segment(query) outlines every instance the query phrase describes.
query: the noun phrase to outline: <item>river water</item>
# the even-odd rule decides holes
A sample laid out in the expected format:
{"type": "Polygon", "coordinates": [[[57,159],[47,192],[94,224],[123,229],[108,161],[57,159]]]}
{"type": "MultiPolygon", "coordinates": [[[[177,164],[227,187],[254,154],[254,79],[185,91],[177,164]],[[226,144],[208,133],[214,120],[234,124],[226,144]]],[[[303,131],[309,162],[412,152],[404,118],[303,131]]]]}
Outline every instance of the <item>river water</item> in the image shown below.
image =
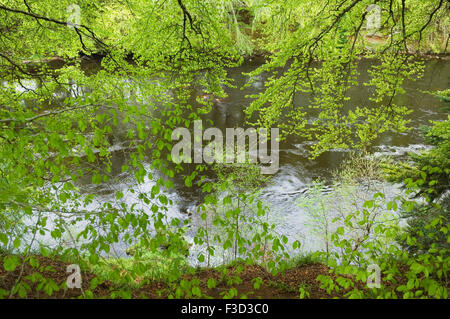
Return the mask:
{"type": "MultiPolygon", "coordinates": [[[[279,232],[287,235],[290,240],[300,240],[305,250],[313,250],[320,249],[317,239],[306,227],[308,216],[297,203],[299,197],[317,178],[330,183],[333,171],[337,170],[344,159],[348,156],[349,152],[338,149],[326,152],[314,160],[309,160],[307,149],[308,143],[296,137],[290,137],[281,143],[279,152],[280,164],[278,172],[271,177],[271,181],[262,189],[261,197],[271,208],[271,214],[279,232]]],[[[447,114],[442,111],[445,102],[421,91],[441,90],[450,88],[450,62],[443,60],[431,60],[426,63],[425,74],[419,81],[406,81],[404,87],[406,94],[400,96],[396,102],[401,105],[406,105],[413,111],[409,116],[411,130],[405,133],[383,133],[370,150],[377,156],[388,155],[395,157],[403,157],[409,152],[417,152],[430,147],[425,145],[420,129],[420,125],[428,125],[430,120],[444,120],[447,114]]],[[[243,109],[250,103],[247,95],[261,92],[264,88],[265,75],[260,76],[248,87],[240,89],[249,81],[249,77],[243,74],[251,71],[261,65],[261,60],[246,61],[241,67],[228,71],[237,88],[233,89],[227,88],[228,97],[215,102],[211,111],[206,117],[213,121],[215,126],[225,131],[225,128],[246,127],[243,109]]],[[[167,213],[169,217],[176,217],[182,219],[191,218],[186,213],[195,211],[196,207],[202,201],[203,195],[199,187],[186,188],[182,175],[175,178],[175,189],[168,191],[167,196],[174,201],[167,213]]],[[[97,203],[114,200],[114,191],[123,190],[127,204],[137,203],[141,205],[136,196],[126,191],[132,180],[130,176],[113,169],[117,175],[115,181],[93,186],[88,178],[81,180],[77,185],[83,193],[93,192],[97,194],[97,203]]],[[[361,85],[351,90],[350,105],[372,105],[368,100],[372,88],[361,85]]],[[[113,153],[113,166],[119,168],[125,163],[127,156],[117,147],[118,151],[113,153]]],[[[360,82],[366,81],[368,77],[367,70],[372,62],[363,60],[359,65],[360,82]]],[[[155,182],[148,181],[138,186],[138,192],[149,192],[155,182]]],[[[295,101],[297,105],[308,103],[309,96],[300,94],[295,101]]],[[[385,184],[387,193],[395,194],[398,190],[398,185],[385,184]]],[[[125,245],[114,245],[114,251],[120,256],[124,256],[125,245]]],[[[195,217],[192,228],[188,233],[188,240],[192,241],[192,236],[195,232],[195,217]]],[[[95,201],[90,208],[95,208],[95,201]]]]}

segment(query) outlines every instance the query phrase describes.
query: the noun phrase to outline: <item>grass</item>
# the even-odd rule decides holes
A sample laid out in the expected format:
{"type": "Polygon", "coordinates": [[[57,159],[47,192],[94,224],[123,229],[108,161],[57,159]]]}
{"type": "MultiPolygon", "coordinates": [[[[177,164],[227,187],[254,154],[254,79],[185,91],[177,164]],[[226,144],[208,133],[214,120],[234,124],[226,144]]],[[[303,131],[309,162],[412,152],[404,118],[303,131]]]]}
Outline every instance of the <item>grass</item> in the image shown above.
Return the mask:
{"type": "Polygon", "coordinates": [[[307,265],[317,264],[318,263],[323,264],[327,264],[325,259],[321,254],[316,252],[317,253],[304,253],[293,256],[287,261],[287,267],[288,269],[295,268],[307,265]]]}
{"type": "Polygon", "coordinates": [[[296,293],[297,291],[298,290],[290,286],[285,283],[277,281],[270,280],[267,284],[268,286],[276,288],[282,290],[286,292],[291,292],[296,293]]]}
{"type": "Polygon", "coordinates": [[[155,251],[145,251],[128,258],[114,258],[103,260],[98,264],[91,267],[91,271],[103,280],[107,280],[118,286],[132,288],[137,288],[149,283],[151,281],[168,282],[172,282],[178,279],[182,275],[194,271],[188,264],[186,258],[183,254],[167,250],[162,250],[158,249],[155,251]]]}

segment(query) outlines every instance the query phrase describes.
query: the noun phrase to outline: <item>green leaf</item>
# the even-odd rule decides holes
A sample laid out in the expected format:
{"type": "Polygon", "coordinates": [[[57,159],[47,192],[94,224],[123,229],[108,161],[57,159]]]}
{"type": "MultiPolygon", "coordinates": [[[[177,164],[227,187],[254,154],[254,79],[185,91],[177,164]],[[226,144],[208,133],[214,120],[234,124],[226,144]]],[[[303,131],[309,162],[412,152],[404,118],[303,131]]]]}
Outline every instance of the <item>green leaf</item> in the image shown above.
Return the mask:
{"type": "Polygon", "coordinates": [[[215,279],[211,278],[209,278],[207,284],[208,288],[211,289],[216,287],[216,283],[215,279]]]}
{"type": "Polygon", "coordinates": [[[15,238],[13,244],[14,248],[17,248],[15,249],[19,248],[19,247],[21,243],[20,238],[15,238]]]}
{"type": "Polygon", "coordinates": [[[11,256],[6,256],[3,261],[3,266],[6,271],[14,271],[20,263],[21,262],[19,258],[18,257],[14,255],[9,255],[11,256]]]}

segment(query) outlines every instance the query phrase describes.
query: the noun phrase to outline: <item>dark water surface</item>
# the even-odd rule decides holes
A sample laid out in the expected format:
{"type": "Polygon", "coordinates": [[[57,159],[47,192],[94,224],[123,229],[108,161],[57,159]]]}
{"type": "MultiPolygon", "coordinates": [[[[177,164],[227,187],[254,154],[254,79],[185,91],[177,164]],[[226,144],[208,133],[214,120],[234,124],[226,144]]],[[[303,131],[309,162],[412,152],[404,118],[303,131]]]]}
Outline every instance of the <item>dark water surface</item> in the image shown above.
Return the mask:
{"type": "MultiPolygon", "coordinates": [[[[300,193],[318,178],[329,182],[333,171],[338,169],[343,160],[349,153],[345,150],[335,150],[326,152],[314,160],[308,159],[308,143],[296,137],[290,137],[279,145],[280,168],[262,192],[261,197],[272,209],[272,214],[279,230],[293,240],[300,238],[308,250],[317,248],[315,237],[310,237],[305,229],[305,212],[296,203],[300,193]]],[[[404,84],[405,94],[398,97],[396,103],[408,106],[413,112],[409,116],[411,130],[405,133],[384,133],[378,139],[372,149],[376,156],[384,155],[403,156],[412,151],[416,152],[427,148],[422,137],[420,126],[429,124],[430,120],[444,120],[447,114],[442,111],[444,103],[437,98],[421,91],[441,90],[450,88],[450,61],[438,60],[431,60],[427,62],[424,76],[416,82],[408,81],[404,84]]],[[[225,132],[225,128],[246,127],[245,122],[244,109],[250,102],[246,95],[263,92],[265,76],[260,76],[248,88],[240,89],[249,81],[249,77],[243,74],[251,71],[260,65],[260,61],[246,63],[238,68],[230,70],[229,74],[234,80],[235,89],[226,88],[229,97],[216,101],[211,111],[206,117],[213,121],[214,125],[225,132]]],[[[177,176],[175,180],[175,189],[170,191],[168,196],[175,203],[169,208],[168,216],[187,219],[186,211],[195,211],[196,206],[201,202],[203,195],[199,187],[187,188],[184,184],[183,176],[177,176]]],[[[92,185],[87,177],[77,185],[82,191],[98,193],[98,203],[114,200],[114,191],[121,190],[125,193],[125,199],[128,204],[139,202],[135,195],[126,191],[132,179],[116,168],[117,180],[98,186],[92,185]]],[[[373,105],[369,100],[372,88],[361,85],[351,90],[350,106],[360,106],[373,105]]],[[[371,61],[363,61],[359,64],[360,82],[369,80],[367,70],[371,65],[371,61]]],[[[119,168],[126,162],[126,155],[114,151],[113,166],[119,168]]],[[[138,186],[137,192],[149,192],[154,184],[152,180],[138,186]]],[[[305,95],[296,97],[295,105],[305,105],[310,97],[305,95]]],[[[126,247],[119,245],[115,248],[121,256],[126,247]]],[[[392,186],[391,193],[397,191],[396,187],[392,186]]]]}
{"type": "MultiPolygon", "coordinates": [[[[435,97],[422,91],[442,90],[450,87],[450,61],[433,60],[427,62],[424,76],[419,80],[405,82],[404,87],[406,94],[399,96],[394,102],[400,105],[407,105],[413,112],[406,117],[411,121],[409,125],[412,129],[407,132],[401,133],[388,132],[381,135],[370,150],[377,155],[405,156],[407,152],[426,149],[420,126],[430,124],[430,120],[442,120],[446,118],[446,113],[441,110],[446,105],[442,101],[435,97]]],[[[278,202],[285,194],[299,191],[316,179],[329,180],[333,171],[338,169],[343,160],[348,154],[348,150],[333,150],[325,153],[314,160],[309,160],[308,143],[294,136],[290,136],[280,144],[280,169],[272,178],[272,183],[264,192],[265,196],[278,206],[284,207],[287,202],[283,199],[283,204],[278,202]]],[[[215,126],[225,132],[225,128],[242,127],[247,127],[243,110],[249,103],[248,95],[255,94],[263,91],[265,76],[261,76],[249,87],[241,89],[249,80],[248,76],[241,74],[250,72],[259,66],[258,62],[246,64],[230,71],[230,75],[234,80],[235,89],[226,89],[228,97],[215,102],[212,110],[207,117],[213,121],[215,126]]],[[[374,89],[363,85],[360,85],[350,91],[350,106],[374,106],[373,102],[369,101],[369,97],[374,89]]],[[[181,202],[194,203],[199,195],[196,190],[186,189],[181,179],[177,185],[181,202]]],[[[360,83],[369,80],[367,71],[371,64],[370,60],[359,63],[360,83]]],[[[306,105],[310,99],[307,95],[301,95],[296,98],[295,105],[306,105]]]]}

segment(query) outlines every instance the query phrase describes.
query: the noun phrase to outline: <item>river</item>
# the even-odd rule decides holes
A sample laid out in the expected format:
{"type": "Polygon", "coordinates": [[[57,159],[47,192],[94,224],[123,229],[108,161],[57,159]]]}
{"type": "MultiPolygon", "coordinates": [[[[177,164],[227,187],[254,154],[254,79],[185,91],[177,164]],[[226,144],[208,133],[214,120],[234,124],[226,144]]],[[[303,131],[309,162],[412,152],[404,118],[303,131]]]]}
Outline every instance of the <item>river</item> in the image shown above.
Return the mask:
{"type": "MultiPolygon", "coordinates": [[[[271,208],[271,213],[279,231],[288,236],[290,240],[300,240],[305,250],[321,249],[315,236],[311,234],[305,226],[307,219],[305,212],[297,203],[299,197],[318,177],[326,183],[331,181],[333,171],[337,170],[349,152],[341,149],[331,150],[313,160],[309,159],[307,149],[308,143],[296,137],[290,137],[280,144],[279,156],[280,166],[278,172],[271,177],[271,181],[262,189],[261,197],[271,208]]],[[[428,60],[426,64],[424,77],[417,81],[406,81],[403,87],[407,93],[398,97],[396,102],[401,105],[406,105],[413,111],[409,116],[411,130],[405,133],[384,133],[376,141],[370,150],[377,156],[389,155],[397,158],[404,157],[409,152],[417,152],[429,148],[425,143],[420,129],[420,125],[428,125],[430,120],[445,120],[446,114],[442,109],[445,103],[433,96],[422,91],[428,91],[448,89],[450,85],[450,61],[440,60],[428,60]]],[[[249,81],[249,77],[243,74],[251,71],[261,65],[261,60],[247,61],[238,68],[229,70],[229,74],[237,88],[226,88],[228,97],[215,102],[212,111],[205,117],[213,121],[214,125],[224,131],[226,127],[246,127],[244,109],[249,103],[247,95],[259,93],[264,89],[264,82],[268,75],[259,76],[248,88],[240,89],[249,81]]],[[[85,193],[93,192],[97,194],[96,201],[89,208],[95,208],[96,204],[108,201],[114,201],[115,191],[122,190],[125,195],[124,200],[130,205],[135,202],[140,204],[135,195],[126,191],[132,180],[127,174],[120,173],[120,168],[127,158],[126,152],[121,152],[119,142],[112,158],[115,173],[117,178],[100,185],[92,185],[89,178],[81,179],[77,186],[85,193]]],[[[167,213],[169,217],[176,217],[182,220],[189,218],[187,212],[194,212],[204,195],[199,187],[186,187],[182,176],[175,176],[175,189],[168,191],[167,196],[174,201],[167,213]]],[[[368,98],[372,88],[361,85],[351,90],[351,105],[370,105],[368,98]]],[[[366,81],[368,77],[367,71],[372,62],[363,60],[358,67],[360,74],[360,82],[366,81]]],[[[139,185],[138,191],[149,192],[155,183],[147,180],[144,184],[139,185]]],[[[398,190],[398,185],[385,184],[386,192],[394,195],[398,190]]],[[[296,105],[308,103],[308,95],[299,95],[295,101],[296,105]]],[[[113,247],[118,256],[123,256],[126,246],[120,244],[113,247]]],[[[191,241],[196,227],[194,218],[187,239],[191,241]]]]}

